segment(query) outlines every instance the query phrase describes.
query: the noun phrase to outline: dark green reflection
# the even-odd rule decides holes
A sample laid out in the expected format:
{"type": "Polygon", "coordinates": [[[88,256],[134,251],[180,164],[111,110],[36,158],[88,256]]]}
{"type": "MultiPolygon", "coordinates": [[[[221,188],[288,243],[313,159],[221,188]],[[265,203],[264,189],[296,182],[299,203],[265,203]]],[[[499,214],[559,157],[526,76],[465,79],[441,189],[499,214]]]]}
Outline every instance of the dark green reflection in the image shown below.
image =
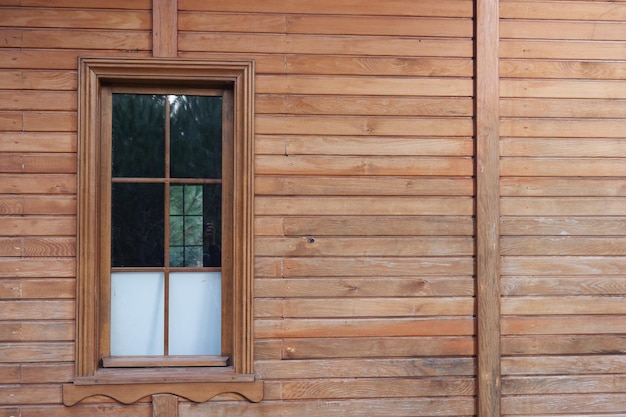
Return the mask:
{"type": "Polygon", "coordinates": [[[175,178],[210,178],[214,179],[221,178],[222,128],[222,98],[210,96],[167,96],[170,102],[171,162],[171,176],[175,178]]]}
{"type": "Polygon", "coordinates": [[[164,184],[113,183],[112,188],[112,267],[136,267],[163,266],[164,262],[164,184]]]}
{"type": "Polygon", "coordinates": [[[181,267],[221,266],[221,186],[217,184],[206,185],[186,184],[172,184],[170,190],[170,243],[170,266],[181,267]]]}
{"type": "Polygon", "coordinates": [[[131,94],[113,94],[112,111],[112,130],[113,164],[112,171],[113,177],[148,177],[153,178],[164,177],[165,125],[165,96],[161,95],[131,94]]]}

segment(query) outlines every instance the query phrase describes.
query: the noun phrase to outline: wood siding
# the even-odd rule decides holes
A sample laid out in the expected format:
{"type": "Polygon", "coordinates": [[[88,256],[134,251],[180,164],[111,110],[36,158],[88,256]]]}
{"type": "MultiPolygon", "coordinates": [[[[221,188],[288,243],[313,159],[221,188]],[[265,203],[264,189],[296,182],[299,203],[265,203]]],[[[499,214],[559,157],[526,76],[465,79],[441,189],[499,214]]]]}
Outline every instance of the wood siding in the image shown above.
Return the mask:
{"type": "MultiPolygon", "coordinates": [[[[152,0],[0,0],[0,416],[134,417],[269,416],[346,417],[473,416],[478,413],[476,258],[489,250],[477,243],[485,228],[476,224],[477,193],[490,191],[476,185],[477,109],[474,2],[470,0],[312,0],[180,0],[161,3],[178,8],[177,20],[161,14],[170,31],[154,38],[152,0]],[[160,395],[126,406],[101,396],[68,408],[62,405],[61,385],[74,377],[76,286],[77,57],[176,56],[183,58],[255,59],[255,370],[265,385],[265,399],[256,405],[227,394],[201,405],[160,395]]],[[[493,388],[502,416],[623,416],[626,409],[626,304],[626,86],[626,1],[499,0],[499,167],[499,206],[499,277],[501,298],[500,338],[502,386],[493,388]]]]}
{"type": "Polygon", "coordinates": [[[625,348],[622,329],[615,325],[624,321],[624,284],[626,277],[626,180],[626,142],[624,138],[626,123],[626,94],[623,71],[626,54],[623,32],[623,19],[626,3],[563,1],[506,1],[501,1],[501,62],[501,157],[502,343],[502,415],[533,416],[548,414],[569,416],[586,414],[621,415],[626,410],[623,360],[625,348]]]}

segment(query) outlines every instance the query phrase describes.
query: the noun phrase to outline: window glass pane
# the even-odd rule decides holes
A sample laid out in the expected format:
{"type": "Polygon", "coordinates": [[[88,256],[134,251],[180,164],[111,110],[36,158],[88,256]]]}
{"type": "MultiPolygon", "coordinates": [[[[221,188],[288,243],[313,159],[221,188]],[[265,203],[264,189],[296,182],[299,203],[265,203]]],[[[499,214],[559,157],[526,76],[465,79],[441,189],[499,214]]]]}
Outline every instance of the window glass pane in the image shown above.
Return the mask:
{"type": "Polygon", "coordinates": [[[111,355],[164,355],[164,282],[163,273],[111,273],[111,355]]]}
{"type": "Polygon", "coordinates": [[[202,267],[221,267],[221,184],[202,185],[186,184],[172,184],[170,188],[170,242],[170,266],[202,267]]]}
{"type": "Polygon", "coordinates": [[[169,292],[170,297],[169,314],[169,355],[221,355],[221,272],[201,272],[197,273],[172,273],[170,277],[169,292]]]}
{"type": "Polygon", "coordinates": [[[113,94],[112,113],[112,137],[113,159],[112,173],[114,177],[164,177],[165,125],[165,97],[161,95],[113,94]]]}
{"type": "Polygon", "coordinates": [[[222,98],[213,96],[186,96],[182,95],[176,96],[168,96],[171,105],[170,109],[171,157],[171,176],[177,178],[210,178],[214,179],[221,178],[222,167],[221,163],[222,147],[222,98]]]}
{"type": "Polygon", "coordinates": [[[164,248],[164,184],[114,183],[112,187],[112,267],[119,267],[163,266],[164,248]]]}

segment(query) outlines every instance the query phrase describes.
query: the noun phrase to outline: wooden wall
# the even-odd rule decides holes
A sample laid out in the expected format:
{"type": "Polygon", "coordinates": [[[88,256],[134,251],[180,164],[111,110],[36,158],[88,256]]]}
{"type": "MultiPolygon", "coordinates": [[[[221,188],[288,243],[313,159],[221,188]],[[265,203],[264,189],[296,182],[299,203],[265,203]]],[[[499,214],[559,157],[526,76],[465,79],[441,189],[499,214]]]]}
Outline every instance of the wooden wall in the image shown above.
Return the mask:
{"type": "Polygon", "coordinates": [[[626,409],[625,303],[626,283],[626,121],[626,27],[626,2],[546,1],[504,1],[500,2],[501,100],[501,165],[502,331],[503,415],[553,415],[576,416],[598,413],[604,416],[622,415],[626,409]]]}
{"type": "MultiPolygon", "coordinates": [[[[226,396],[204,404],[180,403],[179,416],[286,416],[329,417],[473,416],[476,408],[475,282],[474,81],[474,3],[470,0],[300,0],[178,0],[178,56],[188,58],[230,57],[256,60],[255,369],[265,383],[265,399],[257,405],[226,396]]],[[[626,140],[625,35],[626,1],[500,1],[500,17],[501,289],[502,415],[623,416],[626,409],[626,329],[624,295],[626,291],[626,140]]],[[[61,384],[73,380],[76,243],[77,56],[149,57],[153,54],[151,0],[0,0],[0,417],[87,416],[151,417],[149,399],[127,407],[99,397],[70,408],[61,405],[61,384]]]]}

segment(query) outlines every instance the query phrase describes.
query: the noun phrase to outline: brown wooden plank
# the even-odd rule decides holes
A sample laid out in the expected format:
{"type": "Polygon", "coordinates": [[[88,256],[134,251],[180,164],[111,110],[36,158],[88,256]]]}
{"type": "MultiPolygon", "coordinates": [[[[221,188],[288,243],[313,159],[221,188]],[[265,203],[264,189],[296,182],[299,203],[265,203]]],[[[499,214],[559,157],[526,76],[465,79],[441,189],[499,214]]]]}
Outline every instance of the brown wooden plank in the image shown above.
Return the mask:
{"type": "Polygon", "coordinates": [[[436,397],[446,396],[475,395],[475,382],[473,378],[452,378],[415,379],[411,380],[401,379],[371,379],[349,380],[295,381],[287,381],[282,383],[282,399],[289,400],[295,400],[321,398],[335,399],[364,398],[392,398],[413,397],[415,392],[419,392],[421,396],[436,397]]]}
{"type": "MultiPolygon", "coordinates": [[[[600,197],[598,196],[611,197],[626,196],[626,185],[622,179],[609,177],[588,179],[579,177],[561,178],[537,178],[527,177],[521,178],[501,178],[501,195],[509,197],[523,197],[534,196],[538,197],[559,196],[600,197]]],[[[576,223],[575,219],[572,223],[576,223]]]]}
{"type": "MultiPolygon", "coordinates": [[[[319,318],[342,317],[348,319],[360,317],[434,317],[457,316],[469,316],[474,314],[474,297],[419,297],[413,298],[407,297],[397,298],[362,298],[340,299],[314,299],[304,298],[277,300],[256,299],[255,305],[261,309],[266,301],[271,303],[277,302],[281,308],[279,317],[290,318],[319,318]]],[[[606,312],[608,307],[600,311],[606,312]]]]}
{"type": "Polygon", "coordinates": [[[599,177],[617,177],[626,175],[626,158],[598,158],[594,159],[578,158],[502,158],[501,163],[501,171],[503,176],[569,176],[578,177],[582,176],[599,177]]]}
{"type": "Polygon", "coordinates": [[[585,60],[624,60],[626,53],[621,42],[597,42],[575,41],[549,40],[534,40],[530,41],[522,40],[502,40],[500,43],[501,58],[528,59],[585,60]]]}
{"type": "Polygon", "coordinates": [[[610,99],[610,100],[587,98],[582,99],[576,98],[559,99],[547,98],[505,98],[500,101],[501,114],[503,118],[525,117],[528,118],[540,118],[548,114],[554,118],[573,118],[618,119],[623,116],[622,110],[626,101],[618,99],[610,99]]]}
{"type": "Polygon", "coordinates": [[[286,415],[305,415],[309,417],[324,417],[330,415],[341,415],[347,417],[358,417],[362,415],[362,410],[366,408],[368,417],[385,417],[389,415],[389,410],[393,410],[396,417],[410,417],[415,415],[415,409],[426,415],[435,415],[443,410],[458,417],[469,417],[474,415],[475,404],[471,397],[461,397],[441,398],[432,398],[389,399],[382,401],[378,399],[363,399],[324,401],[317,400],[299,401],[286,401],[278,403],[269,401],[251,406],[241,402],[208,403],[195,405],[181,403],[181,414],[191,417],[200,417],[210,412],[217,417],[225,417],[245,413],[247,417],[261,417],[277,412],[286,415]]]}
{"type": "Polygon", "coordinates": [[[56,299],[75,298],[75,284],[73,279],[63,279],[45,278],[43,279],[3,279],[0,283],[0,299],[38,299],[54,297],[56,299]]]}
{"type": "Polygon", "coordinates": [[[590,138],[594,137],[611,138],[622,138],[619,132],[623,132],[626,122],[622,119],[599,120],[593,119],[582,120],[582,119],[571,120],[527,119],[502,119],[501,124],[502,136],[532,137],[543,138],[547,137],[562,138],[590,138]]]}
{"type": "Polygon", "coordinates": [[[130,412],[133,417],[152,417],[152,409],[151,404],[142,403],[140,402],[130,405],[115,403],[111,400],[102,398],[99,403],[89,403],[89,400],[85,400],[84,404],[80,404],[70,407],[62,405],[36,405],[28,408],[28,417],[44,417],[53,415],[60,417],[82,417],[86,415],[93,417],[127,417],[130,412]]]}
{"type": "Polygon", "coordinates": [[[560,217],[510,217],[506,216],[501,219],[502,235],[575,235],[586,236],[584,235],[621,236],[626,235],[626,218],[622,217],[595,217],[591,216],[581,217],[574,216],[560,217]]]}
{"type": "MultiPolygon", "coordinates": [[[[54,70],[61,69],[75,71],[76,67],[77,58],[84,55],[86,51],[80,50],[65,50],[61,49],[39,50],[22,50],[9,48],[0,51],[0,61],[3,62],[3,68],[33,69],[54,70]]],[[[100,51],[93,50],[88,52],[90,57],[101,56],[119,56],[119,52],[102,50],[100,51]]],[[[132,56],[136,58],[151,56],[147,51],[133,51],[132,56]]]]}
{"type": "Polygon", "coordinates": [[[170,394],[157,394],[152,396],[153,417],[178,417],[178,409],[179,399],[177,396],[170,394]]]}
{"type": "Polygon", "coordinates": [[[474,192],[474,181],[470,178],[429,178],[376,176],[372,177],[361,176],[357,177],[345,176],[273,176],[264,175],[256,177],[255,184],[255,192],[259,195],[312,195],[335,196],[374,196],[378,195],[397,196],[472,196],[474,192]]]}
{"type": "Polygon", "coordinates": [[[587,255],[618,256],[626,254],[626,237],[610,236],[612,237],[574,237],[570,236],[562,237],[523,237],[509,236],[501,239],[501,253],[504,255],[519,255],[523,256],[534,255],[587,255]]]}
{"type": "Polygon", "coordinates": [[[621,21],[626,19],[626,5],[616,2],[608,5],[601,2],[587,1],[567,1],[567,7],[563,7],[563,3],[557,2],[534,0],[513,1],[509,0],[501,2],[500,12],[503,19],[541,19],[597,21],[621,21]]]}
{"type": "MultiPolygon", "coordinates": [[[[5,8],[0,15],[0,26],[7,27],[52,28],[95,29],[114,29],[151,30],[151,17],[148,10],[138,10],[130,11],[89,9],[85,7],[93,7],[91,3],[84,3],[76,2],[77,10],[52,9],[40,8],[36,9],[20,8],[5,8]]],[[[59,7],[59,3],[55,3],[54,7],[59,7]]],[[[132,7],[136,7],[136,3],[133,3],[132,7]]]]}
{"type": "MultiPolygon", "coordinates": [[[[527,60],[521,60],[507,59],[500,61],[500,70],[502,77],[511,78],[550,78],[569,79],[573,78],[580,79],[584,78],[589,79],[619,79],[625,75],[626,71],[626,63],[617,61],[601,61],[579,60],[575,61],[563,60],[535,60],[531,61],[527,60]]],[[[606,108],[612,108],[610,101],[605,103],[606,108]]],[[[563,104],[567,107],[567,102],[563,104]]]]}
{"type": "MultiPolygon", "coordinates": [[[[21,369],[20,365],[10,365],[4,364],[0,366],[0,377],[5,384],[15,384],[20,382],[20,375],[21,369]]],[[[0,416],[4,416],[0,411],[0,416]]]]}
{"type": "MultiPolygon", "coordinates": [[[[229,34],[204,32],[180,32],[178,46],[180,51],[192,52],[196,51],[205,52],[232,53],[308,54],[355,55],[375,56],[382,55],[395,55],[408,56],[468,58],[473,56],[472,44],[471,40],[434,38],[425,39],[398,37],[371,37],[363,36],[357,43],[351,36],[325,35],[240,34],[229,34]]],[[[135,38],[124,43],[142,50],[144,40],[138,33],[135,38]]],[[[23,45],[23,42],[18,42],[10,39],[9,34],[0,34],[0,39],[6,39],[14,45],[23,45]]],[[[88,40],[74,46],[80,48],[92,47],[88,40]]],[[[111,33],[109,43],[120,42],[115,33],[111,33]]],[[[92,49],[107,49],[102,47],[92,49]]]]}
{"type": "Polygon", "coordinates": [[[260,377],[264,379],[330,378],[365,378],[406,377],[469,376],[473,376],[475,369],[475,360],[471,358],[399,358],[395,359],[338,359],[316,360],[317,366],[311,368],[309,361],[303,360],[277,361],[258,361],[256,368],[260,377]]]}
{"type": "Polygon", "coordinates": [[[626,276],[618,275],[620,276],[598,277],[508,277],[502,279],[502,291],[503,295],[515,296],[534,295],[570,295],[574,296],[579,295],[621,295],[626,294],[626,276]]]}
{"type": "Polygon", "coordinates": [[[258,175],[300,175],[304,174],[313,175],[368,175],[381,176],[385,175],[444,176],[471,176],[473,169],[473,163],[471,159],[466,157],[425,157],[421,158],[393,156],[341,156],[287,155],[280,156],[270,155],[258,155],[255,159],[255,170],[258,175]]]}
{"type": "Polygon", "coordinates": [[[471,236],[474,232],[474,220],[469,216],[453,216],[442,215],[438,216],[344,216],[312,217],[285,217],[281,223],[283,229],[279,236],[300,236],[304,235],[321,236],[447,236],[455,235],[460,236],[471,236]]]}
{"type": "Polygon", "coordinates": [[[364,338],[358,337],[322,338],[293,338],[285,339],[282,344],[282,358],[289,359],[325,359],[334,358],[401,357],[426,357],[449,356],[475,356],[475,341],[472,336],[458,337],[439,337],[380,337],[364,338]]]}
{"type": "MultiPolygon", "coordinates": [[[[76,191],[76,177],[73,175],[31,175],[27,174],[9,175],[4,175],[0,174],[0,193],[5,194],[74,194],[76,191]]],[[[0,165],[0,172],[3,168],[3,165],[0,165]]]]}
{"type": "Polygon", "coordinates": [[[54,238],[28,238],[24,239],[24,256],[33,257],[68,257],[76,255],[76,237],[66,237],[58,238],[54,238]]]}
{"type": "Polygon", "coordinates": [[[529,80],[505,79],[500,81],[500,92],[502,97],[529,98],[552,98],[575,99],[623,99],[626,95],[626,88],[616,80],[529,80]]]}
{"type": "Polygon", "coordinates": [[[502,317],[502,334],[507,335],[589,335],[612,334],[621,334],[626,333],[626,324],[621,315],[600,315],[584,316],[581,315],[577,316],[559,316],[537,317],[502,317]]]}
{"type": "Polygon", "coordinates": [[[0,398],[2,398],[2,403],[6,405],[23,404],[52,404],[61,402],[61,390],[59,386],[42,386],[38,387],[14,386],[0,386],[0,398]]]}
{"type": "Polygon", "coordinates": [[[255,145],[255,154],[260,155],[349,155],[407,156],[411,155],[420,156],[473,156],[473,143],[471,137],[461,138],[380,137],[346,136],[284,136],[258,135],[255,145]]]}
{"type": "Polygon", "coordinates": [[[0,339],[4,342],[21,342],[44,341],[48,342],[55,341],[73,341],[75,334],[74,330],[75,326],[72,321],[65,321],[67,322],[46,320],[47,321],[24,321],[24,319],[19,319],[22,321],[4,322],[0,322],[0,339]]]}
{"type": "Polygon", "coordinates": [[[71,236],[76,234],[76,221],[75,217],[65,217],[61,216],[49,217],[43,217],[33,216],[23,217],[5,216],[0,224],[0,234],[7,236],[71,236]]]}
{"type": "Polygon", "coordinates": [[[23,117],[21,113],[17,112],[0,112],[0,129],[11,132],[18,131],[22,130],[23,126],[23,117]]]}
{"type": "MultiPolygon", "coordinates": [[[[256,249],[255,254],[259,256],[335,256],[339,255],[347,257],[370,256],[393,256],[397,257],[432,256],[461,256],[474,254],[474,246],[473,239],[469,237],[422,237],[352,237],[348,238],[336,237],[322,237],[304,236],[289,238],[255,238],[256,249]]],[[[620,249],[623,243],[615,243],[616,249],[620,249]]]]}
{"type": "MultiPolygon", "coordinates": [[[[365,56],[331,56],[299,54],[295,55],[285,55],[281,72],[293,74],[331,74],[354,75],[417,76],[456,77],[471,77],[473,73],[473,61],[469,59],[443,57],[439,58],[434,57],[378,56],[373,57],[365,56]]],[[[269,72],[261,62],[256,68],[262,72],[269,72]]],[[[274,70],[272,74],[278,72],[274,70]]]]}
{"type": "Polygon", "coordinates": [[[626,29],[621,23],[609,21],[593,20],[586,16],[585,21],[564,21],[562,16],[555,21],[545,20],[502,20],[500,24],[500,36],[504,39],[558,39],[596,41],[622,41],[626,35],[626,29]]]}
{"type": "MultiPolygon", "coordinates": [[[[130,3],[126,0],[93,0],[87,3],[81,0],[55,0],[54,5],[58,8],[73,8],[88,9],[92,8],[99,9],[121,9],[144,10],[150,10],[151,0],[135,0],[130,3]]],[[[50,3],[49,0],[20,0],[19,5],[26,7],[49,7],[50,3]]]]}
{"type": "Polygon", "coordinates": [[[527,414],[533,416],[555,414],[577,416],[591,415],[604,416],[619,415],[626,405],[623,399],[623,394],[610,394],[604,393],[602,394],[538,395],[507,397],[503,399],[502,404],[503,414],[527,414]]]}
{"type": "Polygon", "coordinates": [[[74,375],[74,369],[73,364],[53,363],[55,364],[25,364],[21,366],[20,382],[24,384],[40,384],[59,383],[70,382],[74,375]]]}
{"type": "Polygon", "coordinates": [[[3,312],[3,320],[62,320],[74,318],[75,303],[70,300],[13,300],[9,301],[0,301],[0,308],[3,312]]]}
{"type": "MultiPolygon", "coordinates": [[[[256,198],[255,202],[257,215],[367,215],[395,215],[399,216],[408,215],[471,215],[473,211],[473,200],[468,197],[424,197],[417,201],[413,198],[407,197],[324,197],[300,197],[296,199],[292,197],[261,197],[256,198]]],[[[0,197],[0,208],[3,201],[0,197]]]]}
{"type": "Polygon", "coordinates": [[[42,362],[46,363],[55,362],[68,362],[73,361],[75,348],[73,342],[25,342],[16,343],[10,342],[8,343],[0,343],[0,358],[2,362],[11,363],[37,363],[42,362]]]}
{"type": "MultiPolygon", "coordinates": [[[[40,90],[41,93],[46,94],[54,91],[73,90],[75,91],[77,87],[77,77],[75,71],[31,70],[27,70],[17,71],[13,70],[11,71],[2,71],[2,77],[4,78],[0,83],[1,87],[11,90],[19,89],[32,90],[40,90]],[[17,77],[13,76],[17,72],[17,77]]],[[[25,94],[27,98],[29,92],[21,91],[19,95],[25,94]]]]}
{"type": "Polygon", "coordinates": [[[507,297],[503,298],[501,303],[502,315],[509,315],[579,315],[608,314],[623,315],[626,309],[623,295],[606,296],[608,295],[596,296],[545,296],[507,297]]]}
{"type": "Polygon", "coordinates": [[[546,156],[599,158],[620,157],[626,157],[626,142],[622,139],[610,139],[592,138],[570,139],[566,138],[558,139],[536,138],[532,139],[510,138],[502,138],[501,143],[501,156],[516,157],[524,156],[533,157],[546,156]]]}
{"type": "MultiPolygon", "coordinates": [[[[371,257],[335,258],[331,257],[323,258],[286,258],[283,262],[283,277],[310,277],[314,276],[323,277],[345,277],[354,276],[358,277],[371,276],[414,276],[416,270],[425,275],[471,275],[473,271],[473,257],[427,257],[423,258],[417,257],[410,258],[388,257],[371,257]]],[[[617,267],[622,263],[616,262],[613,268],[617,267]]]]}
{"type": "Polygon", "coordinates": [[[459,317],[455,318],[413,318],[355,319],[347,321],[343,319],[314,319],[255,320],[255,336],[259,338],[294,338],[310,337],[314,338],[341,337],[429,336],[465,336],[474,334],[474,320],[470,317],[459,317]]]}
{"type": "Polygon", "coordinates": [[[504,256],[502,262],[502,271],[504,275],[542,275],[546,276],[559,275],[611,275],[623,273],[626,262],[626,257],[622,256],[538,256],[531,257],[520,256],[504,256]]]}
{"type": "Polygon", "coordinates": [[[566,356],[551,356],[539,357],[535,356],[521,357],[502,357],[502,367],[503,375],[572,375],[595,374],[621,374],[625,373],[626,367],[626,358],[622,355],[595,355],[579,356],[570,355],[566,356]]]}
{"type": "Polygon", "coordinates": [[[0,278],[38,278],[49,277],[58,278],[75,277],[75,260],[71,258],[50,259],[42,258],[23,258],[21,259],[8,258],[4,259],[0,259],[0,278]]]}
{"type": "Polygon", "coordinates": [[[200,28],[210,28],[211,31],[218,32],[238,32],[261,33],[286,33],[287,29],[287,16],[278,14],[254,13],[204,13],[196,11],[180,11],[178,19],[178,27],[181,32],[188,31],[196,31],[200,28]]]}
{"type": "Polygon", "coordinates": [[[506,336],[502,338],[502,351],[504,356],[513,355],[566,355],[575,354],[579,355],[588,354],[609,354],[622,352],[626,345],[626,337],[618,334],[614,335],[595,334],[583,335],[557,335],[550,334],[546,335],[514,336],[506,336]]]}
{"type": "Polygon", "coordinates": [[[27,132],[68,132],[75,133],[77,129],[77,116],[75,112],[29,112],[31,111],[23,113],[23,130],[27,132]]]}
{"type": "Polygon", "coordinates": [[[360,76],[337,76],[330,77],[299,75],[266,75],[257,77],[256,86],[257,93],[274,94],[304,94],[335,95],[339,92],[343,95],[379,95],[386,96],[393,95],[400,96],[404,95],[409,96],[471,97],[473,92],[471,79],[453,78],[444,78],[370,77],[366,79],[360,76]]]}
{"type": "Polygon", "coordinates": [[[614,393],[623,392],[626,385],[626,376],[622,375],[617,375],[569,376],[537,376],[509,377],[503,378],[503,395],[553,394],[587,394],[596,392],[601,393],[605,393],[610,392],[614,393]]]}
{"type": "Polygon", "coordinates": [[[298,13],[317,14],[325,10],[333,14],[355,14],[355,10],[359,10],[359,14],[366,15],[383,16],[387,15],[416,16],[465,17],[473,17],[473,10],[471,1],[463,0],[455,0],[435,3],[425,0],[391,0],[384,4],[373,4],[366,0],[359,0],[346,4],[338,3],[328,0],[322,0],[314,2],[285,3],[279,0],[269,0],[262,3],[251,3],[245,0],[222,0],[214,1],[208,4],[201,0],[180,0],[180,10],[221,12],[298,13]]]}
{"type": "Polygon", "coordinates": [[[64,49],[109,50],[149,50],[151,43],[150,33],[145,31],[83,30],[79,29],[74,30],[50,29],[0,29],[0,39],[4,47],[21,48],[31,48],[54,49],[62,45],[64,49]]]}
{"type": "Polygon", "coordinates": [[[258,94],[255,99],[255,109],[257,114],[281,113],[310,115],[315,114],[340,115],[392,115],[401,116],[405,115],[412,116],[451,116],[468,117],[473,115],[473,107],[470,99],[462,98],[447,98],[403,97],[397,96],[393,97],[371,96],[373,97],[355,96],[311,95],[286,95],[272,93],[268,94],[258,94]]]}
{"type": "Polygon", "coordinates": [[[626,207],[626,199],[622,197],[515,197],[503,197],[501,200],[501,206],[502,214],[506,216],[516,216],[520,215],[531,216],[586,216],[584,215],[594,216],[600,214],[608,216],[619,216],[624,214],[626,207]]]}
{"type": "Polygon", "coordinates": [[[51,153],[72,152],[76,152],[77,148],[77,141],[76,133],[24,132],[0,132],[0,149],[4,152],[13,152],[17,153],[26,152],[47,152],[51,153]]]}
{"type": "Polygon", "coordinates": [[[498,183],[500,175],[499,170],[499,86],[500,82],[498,62],[500,55],[499,20],[499,0],[479,0],[476,4],[476,181],[476,270],[477,288],[476,292],[477,342],[477,414],[486,417],[500,416],[501,390],[500,337],[500,301],[499,284],[500,272],[499,234],[500,200],[498,183]]]}
{"type": "Polygon", "coordinates": [[[405,135],[409,132],[418,132],[427,137],[444,137],[455,136],[468,137],[472,135],[472,123],[470,119],[454,118],[427,118],[385,117],[294,116],[257,115],[255,119],[255,129],[257,134],[267,134],[274,135],[278,134],[295,135],[381,135],[398,136],[405,135]]]}
{"type": "Polygon", "coordinates": [[[152,11],[152,40],[153,56],[158,57],[176,57],[178,48],[178,29],[177,25],[178,19],[177,12],[178,14],[177,0],[153,0],[152,11]]]}
{"type": "MultiPolygon", "coordinates": [[[[255,296],[260,297],[339,297],[343,298],[354,297],[393,297],[404,296],[408,297],[451,296],[474,296],[474,280],[470,277],[416,277],[414,278],[352,278],[348,279],[330,278],[302,279],[256,279],[255,284],[255,296]]],[[[619,288],[619,284],[614,286],[619,288]]]]}
{"type": "Polygon", "coordinates": [[[56,215],[75,214],[76,206],[75,198],[67,196],[31,196],[27,195],[21,196],[4,196],[0,195],[0,214],[6,215],[51,214],[56,215]]]}
{"type": "Polygon", "coordinates": [[[0,155],[0,171],[10,173],[22,172],[27,173],[40,173],[44,174],[51,173],[76,173],[76,155],[68,153],[60,154],[21,154],[7,153],[0,155]]]}

